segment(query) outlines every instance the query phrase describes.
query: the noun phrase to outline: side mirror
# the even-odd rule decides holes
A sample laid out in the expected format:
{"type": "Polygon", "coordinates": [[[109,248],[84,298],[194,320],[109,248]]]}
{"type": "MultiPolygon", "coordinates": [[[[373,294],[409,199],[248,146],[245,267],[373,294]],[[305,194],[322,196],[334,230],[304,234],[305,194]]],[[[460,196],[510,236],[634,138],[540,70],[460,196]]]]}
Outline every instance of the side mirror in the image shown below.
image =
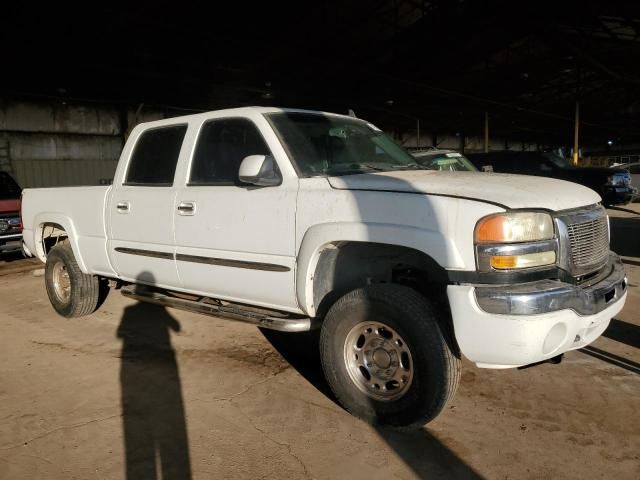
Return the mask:
{"type": "Polygon", "coordinates": [[[282,177],[275,161],[272,156],[258,155],[251,155],[244,158],[241,163],[239,170],[239,179],[241,182],[258,186],[276,186],[282,184],[282,177]]]}

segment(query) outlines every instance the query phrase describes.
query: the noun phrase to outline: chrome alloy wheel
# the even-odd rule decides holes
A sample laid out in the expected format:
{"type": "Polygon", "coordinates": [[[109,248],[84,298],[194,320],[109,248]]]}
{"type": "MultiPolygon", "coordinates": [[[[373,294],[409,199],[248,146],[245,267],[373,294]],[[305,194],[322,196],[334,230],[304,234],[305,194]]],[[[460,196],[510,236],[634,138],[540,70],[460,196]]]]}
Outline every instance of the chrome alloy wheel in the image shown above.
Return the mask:
{"type": "Polygon", "coordinates": [[[413,364],[410,351],[405,341],[396,331],[381,322],[361,322],[353,327],[346,336],[344,347],[344,360],[350,377],[359,390],[378,401],[392,401],[402,397],[410,387],[413,377],[413,364]]]}
{"type": "Polygon", "coordinates": [[[52,277],[54,290],[55,294],[60,301],[66,303],[70,300],[71,292],[71,282],[66,267],[63,262],[59,261],[53,266],[52,277]]]}

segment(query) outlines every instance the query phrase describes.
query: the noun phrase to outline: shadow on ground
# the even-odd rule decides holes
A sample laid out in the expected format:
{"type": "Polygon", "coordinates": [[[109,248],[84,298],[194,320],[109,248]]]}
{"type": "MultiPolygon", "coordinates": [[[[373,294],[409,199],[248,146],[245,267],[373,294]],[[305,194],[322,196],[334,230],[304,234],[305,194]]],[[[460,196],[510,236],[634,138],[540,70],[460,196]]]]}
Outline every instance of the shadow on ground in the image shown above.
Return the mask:
{"type": "Polygon", "coordinates": [[[122,413],[127,480],[191,479],[191,471],[185,415],[179,372],[170,337],[171,333],[180,331],[180,325],[163,307],[141,303],[126,307],[116,335],[122,340],[121,368],[120,373],[122,413]]]}
{"type": "Polygon", "coordinates": [[[619,255],[626,257],[640,257],[640,215],[633,217],[610,217],[611,237],[611,249],[619,255]]]}
{"type": "MultiPolygon", "coordinates": [[[[425,428],[417,430],[409,430],[384,427],[372,427],[414,473],[419,478],[478,479],[483,478],[445,446],[425,428]]],[[[302,334],[298,333],[285,333],[260,329],[263,335],[288,363],[319,391],[336,403],[337,402],[326,381],[321,367],[318,344],[319,331],[302,334]]]]}
{"type": "Polygon", "coordinates": [[[579,350],[580,352],[602,361],[636,374],[640,374],[640,364],[623,357],[611,353],[592,346],[588,346],[579,350]]]}
{"type": "Polygon", "coordinates": [[[22,260],[25,258],[21,250],[12,250],[4,251],[0,250],[0,262],[13,262],[18,260],[22,260]]]}
{"type": "Polygon", "coordinates": [[[640,326],[620,320],[613,319],[603,335],[605,337],[630,346],[640,349],[640,326]]]}

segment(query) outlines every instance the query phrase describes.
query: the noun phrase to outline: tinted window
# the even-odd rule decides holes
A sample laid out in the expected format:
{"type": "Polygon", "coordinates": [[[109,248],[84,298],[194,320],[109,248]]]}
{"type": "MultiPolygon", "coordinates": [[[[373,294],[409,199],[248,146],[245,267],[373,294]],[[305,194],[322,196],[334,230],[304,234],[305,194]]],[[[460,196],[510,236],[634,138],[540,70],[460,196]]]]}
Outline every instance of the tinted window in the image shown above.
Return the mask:
{"type": "Polygon", "coordinates": [[[145,131],[139,138],[134,148],[129,166],[125,184],[136,185],[167,186],[172,185],[179,154],[183,139],[187,129],[187,125],[179,125],[175,126],[158,128],[145,131]]]}
{"type": "Polygon", "coordinates": [[[233,118],[207,121],[202,127],[195,149],[190,177],[190,185],[240,185],[238,178],[239,167],[243,159],[250,155],[271,155],[270,151],[263,138],[255,125],[247,119],[233,118]]]}
{"type": "Polygon", "coordinates": [[[554,170],[553,164],[542,159],[532,158],[521,158],[517,165],[516,172],[520,173],[533,174],[543,174],[554,170]]]}
{"type": "Polygon", "coordinates": [[[487,166],[491,166],[494,172],[505,173],[514,173],[513,159],[510,157],[506,157],[501,155],[489,154],[481,154],[477,155],[471,156],[472,161],[479,169],[483,170],[483,167],[487,166]]]}
{"type": "Polygon", "coordinates": [[[20,197],[21,191],[19,187],[16,183],[8,174],[4,172],[0,172],[0,198],[7,199],[16,198],[20,197]]]}

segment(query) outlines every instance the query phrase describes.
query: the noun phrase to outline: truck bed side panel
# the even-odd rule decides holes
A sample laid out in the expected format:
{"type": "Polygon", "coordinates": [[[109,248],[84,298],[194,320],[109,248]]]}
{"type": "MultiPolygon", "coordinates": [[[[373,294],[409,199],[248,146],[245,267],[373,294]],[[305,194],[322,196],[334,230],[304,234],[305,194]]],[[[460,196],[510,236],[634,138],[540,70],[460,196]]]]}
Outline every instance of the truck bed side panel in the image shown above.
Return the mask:
{"type": "Polygon", "coordinates": [[[105,203],[110,187],[83,187],[28,189],[24,190],[22,212],[24,228],[24,240],[30,251],[44,261],[44,253],[40,245],[42,226],[48,223],[59,224],[66,230],[70,240],[77,260],[83,272],[116,276],[108,257],[106,248],[107,238],[105,224],[105,203]]]}

